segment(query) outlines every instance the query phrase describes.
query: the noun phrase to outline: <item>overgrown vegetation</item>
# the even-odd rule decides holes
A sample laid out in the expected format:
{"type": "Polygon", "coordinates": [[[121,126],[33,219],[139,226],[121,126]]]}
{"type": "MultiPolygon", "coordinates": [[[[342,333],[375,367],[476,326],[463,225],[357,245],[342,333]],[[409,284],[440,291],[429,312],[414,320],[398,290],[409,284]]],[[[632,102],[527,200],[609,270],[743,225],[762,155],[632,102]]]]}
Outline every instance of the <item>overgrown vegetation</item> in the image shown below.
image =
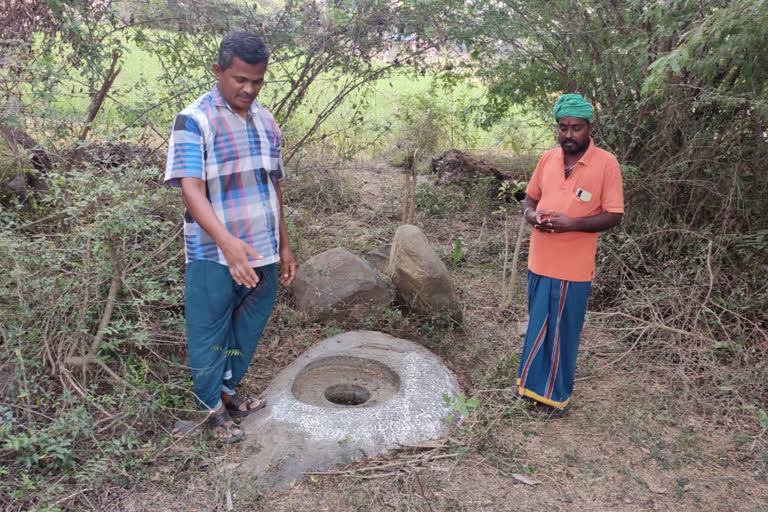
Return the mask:
{"type": "Polygon", "coordinates": [[[466,62],[489,82],[489,96],[484,111],[490,120],[509,116],[511,105],[528,104],[547,112],[556,92],[579,91],[597,105],[596,142],[616,153],[622,163],[627,207],[622,231],[604,237],[599,272],[590,307],[612,312],[609,319],[638,326],[627,337],[633,347],[653,351],[662,365],[679,365],[693,382],[682,390],[709,412],[738,414],[740,409],[726,407],[724,401],[736,400],[743,406],[768,403],[768,387],[748,382],[768,382],[768,367],[764,355],[768,340],[768,288],[763,277],[768,266],[768,212],[762,192],[768,184],[762,164],[768,153],[768,127],[766,57],[758,42],[768,36],[768,5],[761,1],[667,2],[540,2],[510,0],[499,2],[435,2],[435,8],[442,8],[442,25],[449,36],[467,45],[473,58],[466,62]]]}
{"type": "MultiPolygon", "coordinates": [[[[270,80],[260,100],[274,112],[284,130],[290,178],[285,186],[290,228],[300,261],[338,244],[361,251],[389,241],[400,218],[401,176],[388,165],[380,168],[383,195],[374,201],[353,174],[371,154],[396,165],[415,154],[424,162],[435,153],[457,146],[483,151],[493,146],[496,163],[524,176],[531,172],[554,95],[578,90],[597,106],[596,141],[620,156],[628,209],[621,229],[603,236],[589,320],[617,334],[620,351],[608,361],[579,360],[587,376],[638,357],[644,379],[660,381],[670,399],[657,412],[672,424],[681,408],[730,426],[740,438],[757,482],[765,480],[768,395],[768,258],[768,205],[761,195],[766,188],[768,61],[762,47],[768,38],[768,4],[761,1],[664,2],[474,1],[433,0],[390,4],[373,0],[208,5],[204,2],[114,2],[111,9],[93,0],[28,2],[10,0],[0,13],[0,504],[11,510],[115,509],[111,498],[157,477],[156,471],[194,470],[207,456],[207,446],[193,442],[181,451],[167,433],[173,418],[193,414],[183,335],[183,261],[178,194],[161,186],[165,139],[174,112],[211,86],[210,65],[219,36],[232,28],[249,27],[267,37],[273,51],[270,80]],[[341,215],[353,223],[334,227],[341,215]]],[[[368,328],[416,339],[446,358],[459,375],[468,395],[448,400],[449,407],[469,419],[460,433],[462,457],[471,449],[503,474],[536,472],[495,436],[504,420],[525,418],[525,407],[501,405],[496,396],[514,377],[518,356],[489,332],[512,331],[523,307],[501,308],[495,294],[514,229],[506,228],[497,212],[513,209],[496,196],[497,180],[487,177],[441,187],[421,175],[414,194],[418,221],[434,237],[446,264],[462,277],[460,292],[471,314],[465,329],[404,317],[397,309],[357,323],[316,325],[294,312],[284,291],[264,339],[286,352],[264,348],[277,368],[318,339],[342,329],[368,328]],[[482,295],[463,283],[474,278],[488,291],[482,295]],[[446,225],[455,219],[464,220],[465,232],[446,225]]],[[[631,439],[658,452],[642,428],[631,439]]],[[[268,383],[269,370],[256,378],[258,386],[268,383]]]]}

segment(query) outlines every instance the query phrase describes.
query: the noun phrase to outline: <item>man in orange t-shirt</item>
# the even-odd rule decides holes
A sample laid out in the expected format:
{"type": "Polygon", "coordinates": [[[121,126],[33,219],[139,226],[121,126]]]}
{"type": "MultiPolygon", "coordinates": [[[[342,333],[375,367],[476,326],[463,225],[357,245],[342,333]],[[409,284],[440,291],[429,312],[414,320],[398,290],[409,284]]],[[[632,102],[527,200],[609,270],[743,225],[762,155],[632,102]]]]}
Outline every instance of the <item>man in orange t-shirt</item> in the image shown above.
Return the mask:
{"type": "Polygon", "coordinates": [[[561,414],[569,404],[574,382],[574,373],[580,333],[583,325],[591,283],[594,276],[598,233],[618,225],[623,215],[623,191],[619,164],[614,155],[595,146],[591,138],[593,107],[578,94],[565,94],[557,101],[553,111],[558,127],[559,147],[543,153],[526,190],[523,215],[532,228],[529,253],[528,294],[529,322],[521,356],[517,385],[510,388],[515,395],[528,398],[555,414],[561,414]]]}

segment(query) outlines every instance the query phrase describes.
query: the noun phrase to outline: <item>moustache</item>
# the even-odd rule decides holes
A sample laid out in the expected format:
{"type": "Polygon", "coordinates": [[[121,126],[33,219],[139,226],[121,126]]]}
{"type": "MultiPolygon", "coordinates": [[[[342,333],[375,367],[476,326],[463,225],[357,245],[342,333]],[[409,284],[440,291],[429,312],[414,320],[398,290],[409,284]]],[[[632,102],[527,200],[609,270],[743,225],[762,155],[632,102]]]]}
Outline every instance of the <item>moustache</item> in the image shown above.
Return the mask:
{"type": "Polygon", "coordinates": [[[576,141],[572,139],[566,139],[562,141],[561,140],[561,144],[565,144],[570,143],[576,145],[578,145],[577,141],[576,141]]]}

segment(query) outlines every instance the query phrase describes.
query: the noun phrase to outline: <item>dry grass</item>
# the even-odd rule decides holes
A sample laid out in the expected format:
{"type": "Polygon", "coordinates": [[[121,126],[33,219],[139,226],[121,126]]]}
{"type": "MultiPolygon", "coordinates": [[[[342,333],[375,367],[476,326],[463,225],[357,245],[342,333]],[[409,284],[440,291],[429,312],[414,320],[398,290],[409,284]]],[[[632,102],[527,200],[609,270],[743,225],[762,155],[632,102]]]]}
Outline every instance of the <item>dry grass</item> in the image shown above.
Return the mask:
{"type": "MultiPolygon", "coordinates": [[[[545,418],[506,398],[500,389],[511,382],[522,340],[517,328],[526,311],[520,302],[501,312],[501,256],[504,244],[503,221],[469,206],[435,218],[417,213],[417,222],[448,263],[456,236],[461,236],[467,253],[463,263],[451,269],[466,314],[462,329],[443,329],[393,312],[360,325],[312,324],[292,309],[288,294],[283,292],[244,386],[255,393],[264,388],[277,373],[310,346],[341,329],[372,328],[420,342],[443,357],[456,374],[467,394],[481,398],[482,404],[451,438],[432,450],[430,458],[414,449],[362,462],[322,475],[310,475],[290,489],[263,496],[254,486],[239,486],[228,478],[227,449],[221,449],[207,466],[159,475],[155,482],[113,501],[115,510],[180,510],[228,510],[228,498],[235,510],[292,511],[490,511],[500,510],[682,511],[695,510],[768,511],[768,438],[752,412],[739,404],[712,419],[712,407],[728,407],[727,403],[701,396],[688,364],[682,371],[671,356],[660,357],[658,350],[675,334],[626,320],[611,324],[598,315],[590,315],[583,336],[573,408],[567,417],[557,420],[545,418]],[[520,475],[538,483],[529,486],[513,475],[520,475]]],[[[316,167],[315,188],[330,180],[341,180],[330,190],[289,194],[294,242],[300,263],[320,251],[341,245],[359,254],[390,240],[400,216],[401,171],[381,164],[365,164],[332,171],[316,167]],[[339,190],[354,190],[354,200],[345,201],[339,190]]],[[[193,449],[196,439],[174,447],[180,454],[193,449]]],[[[522,271],[518,271],[518,292],[523,293],[522,271]]]]}

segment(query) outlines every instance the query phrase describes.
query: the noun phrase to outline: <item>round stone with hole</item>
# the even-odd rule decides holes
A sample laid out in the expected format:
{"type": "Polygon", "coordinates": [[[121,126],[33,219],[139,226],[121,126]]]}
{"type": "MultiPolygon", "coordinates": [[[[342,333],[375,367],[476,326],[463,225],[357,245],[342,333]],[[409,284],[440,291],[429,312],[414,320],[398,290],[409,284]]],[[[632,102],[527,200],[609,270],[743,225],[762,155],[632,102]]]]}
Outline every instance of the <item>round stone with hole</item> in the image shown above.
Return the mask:
{"type": "Polygon", "coordinates": [[[321,470],[364,457],[385,453],[402,445],[410,445],[441,438],[454,429],[457,417],[444,404],[443,396],[454,397],[461,392],[454,375],[436,355],[416,343],[374,331],[353,331],[325,339],[305,352],[275,378],[263,395],[268,404],[264,409],[244,419],[242,425],[248,436],[242,448],[244,453],[254,454],[241,464],[242,469],[264,480],[268,488],[283,488],[306,471],[321,470]]]}

